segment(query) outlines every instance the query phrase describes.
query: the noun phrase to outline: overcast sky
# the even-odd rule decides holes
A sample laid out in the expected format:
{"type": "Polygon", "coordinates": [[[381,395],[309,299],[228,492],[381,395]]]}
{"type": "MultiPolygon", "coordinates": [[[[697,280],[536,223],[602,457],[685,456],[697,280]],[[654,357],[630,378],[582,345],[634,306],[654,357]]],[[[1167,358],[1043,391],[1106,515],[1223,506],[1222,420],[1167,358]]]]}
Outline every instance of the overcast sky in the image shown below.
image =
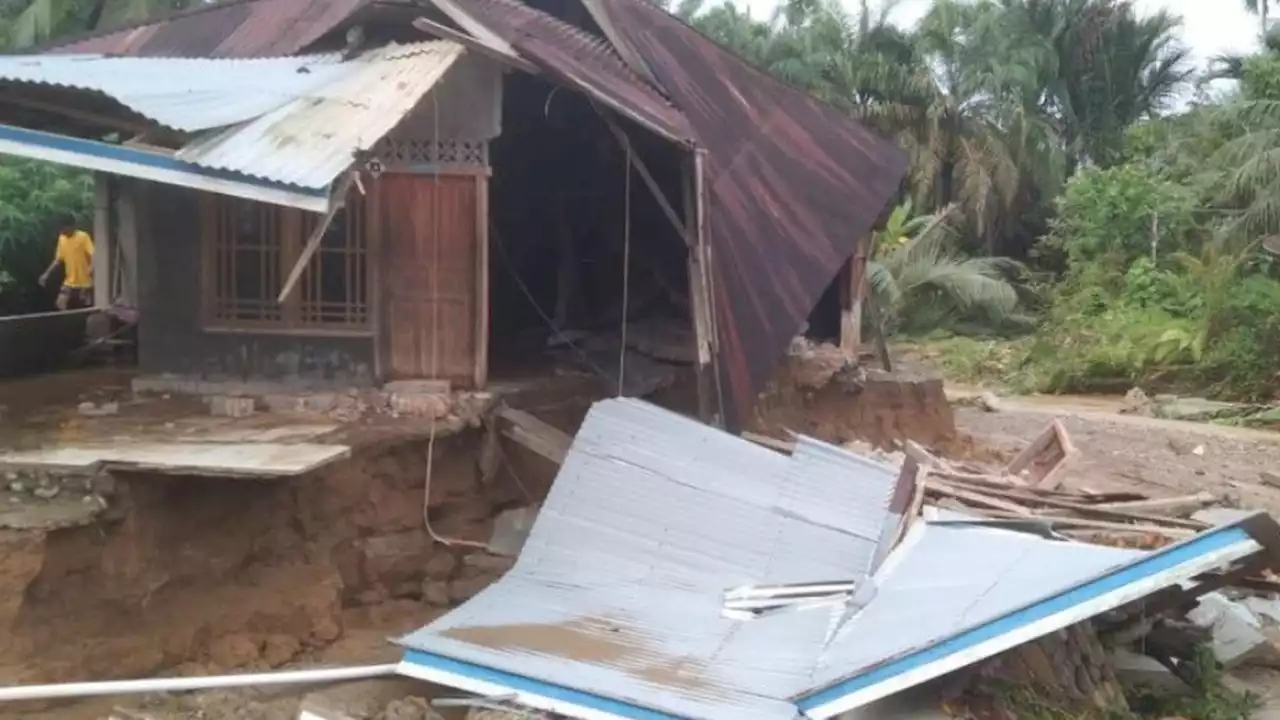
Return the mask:
{"type": "MultiPolygon", "coordinates": [[[[1192,47],[1198,67],[1202,68],[1209,57],[1226,52],[1244,52],[1256,46],[1257,20],[1244,11],[1242,0],[1136,0],[1139,9],[1152,10],[1163,8],[1182,16],[1184,20],[1182,31],[1184,41],[1192,47]]],[[[917,21],[930,5],[930,0],[905,0],[894,10],[893,20],[902,25],[909,25],[917,21]]],[[[745,0],[753,15],[762,18],[768,17],[777,4],[777,0],[745,0]]],[[[857,2],[846,0],[851,9],[856,9],[857,2]]]]}

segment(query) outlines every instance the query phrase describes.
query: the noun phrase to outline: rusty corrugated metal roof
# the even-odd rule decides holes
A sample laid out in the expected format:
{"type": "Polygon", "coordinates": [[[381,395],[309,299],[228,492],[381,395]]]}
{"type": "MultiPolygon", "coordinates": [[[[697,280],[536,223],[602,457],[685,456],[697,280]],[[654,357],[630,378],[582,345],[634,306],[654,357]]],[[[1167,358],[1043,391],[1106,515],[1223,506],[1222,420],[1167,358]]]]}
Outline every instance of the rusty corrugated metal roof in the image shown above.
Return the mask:
{"type": "Polygon", "coordinates": [[[761,386],[821,295],[867,233],[905,175],[906,158],[895,145],[867,130],[847,115],[758,70],[647,0],[599,0],[619,41],[634,49],[690,124],[699,145],[707,150],[706,184],[722,382],[729,423],[744,424],[761,386]]]}
{"type": "Polygon", "coordinates": [[[299,52],[339,25],[369,0],[230,0],[179,13],[147,23],[79,38],[44,48],[44,52],[67,53],[95,53],[137,56],[212,57],[249,57],[291,55],[299,52]]]}
{"type": "Polygon", "coordinates": [[[647,83],[617,55],[607,41],[516,0],[469,0],[462,9],[516,49],[523,57],[558,79],[624,111],[628,115],[671,139],[689,140],[692,132],[682,114],[658,90],[647,83]]]}

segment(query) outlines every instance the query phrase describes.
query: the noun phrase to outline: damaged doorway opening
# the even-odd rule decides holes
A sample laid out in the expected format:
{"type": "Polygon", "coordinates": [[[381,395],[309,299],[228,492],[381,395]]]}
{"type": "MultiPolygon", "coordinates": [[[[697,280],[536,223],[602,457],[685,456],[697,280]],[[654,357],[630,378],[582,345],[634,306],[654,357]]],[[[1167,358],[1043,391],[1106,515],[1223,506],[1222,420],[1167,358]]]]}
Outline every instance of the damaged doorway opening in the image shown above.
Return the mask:
{"type": "Polygon", "coordinates": [[[684,155],[679,147],[596,105],[586,97],[522,72],[504,76],[503,134],[492,145],[493,178],[491,188],[491,379],[498,382],[522,380],[565,365],[590,377],[602,394],[645,395],[672,384],[696,360],[690,311],[686,243],[642,175],[647,172],[681,222],[687,225],[694,213],[686,199],[684,155]]]}

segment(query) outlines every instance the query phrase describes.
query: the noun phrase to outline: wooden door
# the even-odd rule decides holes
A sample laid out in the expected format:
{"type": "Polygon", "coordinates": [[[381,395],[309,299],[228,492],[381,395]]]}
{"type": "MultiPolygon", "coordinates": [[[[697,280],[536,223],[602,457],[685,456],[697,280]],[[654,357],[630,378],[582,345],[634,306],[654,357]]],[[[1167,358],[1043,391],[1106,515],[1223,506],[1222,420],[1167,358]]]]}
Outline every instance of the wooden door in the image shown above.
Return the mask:
{"type": "Polygon", "coordinates": [[[482,334],[487,305],[479,295],[487,283],[479,283],[482,272],[478,213],[481,208],[482,179],[470,175],[422,175],[389,173],[374,182],[384,254],[383,270],[384,318],[381,334],[386,357],[385,370],[390,379],[448,379],[455,387],[472,387],[483,382],[482,334]]]}

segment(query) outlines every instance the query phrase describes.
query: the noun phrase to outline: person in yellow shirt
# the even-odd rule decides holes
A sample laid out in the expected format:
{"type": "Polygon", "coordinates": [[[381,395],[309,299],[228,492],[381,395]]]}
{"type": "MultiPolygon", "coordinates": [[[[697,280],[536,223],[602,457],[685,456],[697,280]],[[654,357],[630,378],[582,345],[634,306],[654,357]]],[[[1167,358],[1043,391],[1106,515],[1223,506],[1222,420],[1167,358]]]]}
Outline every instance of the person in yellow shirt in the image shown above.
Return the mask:
{"type": "Polygon", "coordinates": [[[93,241],[89,234],[76,228],[73,218],[68,219],[60,229],[54,259],[40,278],[40,283],[46,286],[54,269],[61,263],[64,270],[64,280],[56,301],[56,307],[60,310],[88,307],[93,304],[93,270],[92,263],[94,251],[93,241]]]}

